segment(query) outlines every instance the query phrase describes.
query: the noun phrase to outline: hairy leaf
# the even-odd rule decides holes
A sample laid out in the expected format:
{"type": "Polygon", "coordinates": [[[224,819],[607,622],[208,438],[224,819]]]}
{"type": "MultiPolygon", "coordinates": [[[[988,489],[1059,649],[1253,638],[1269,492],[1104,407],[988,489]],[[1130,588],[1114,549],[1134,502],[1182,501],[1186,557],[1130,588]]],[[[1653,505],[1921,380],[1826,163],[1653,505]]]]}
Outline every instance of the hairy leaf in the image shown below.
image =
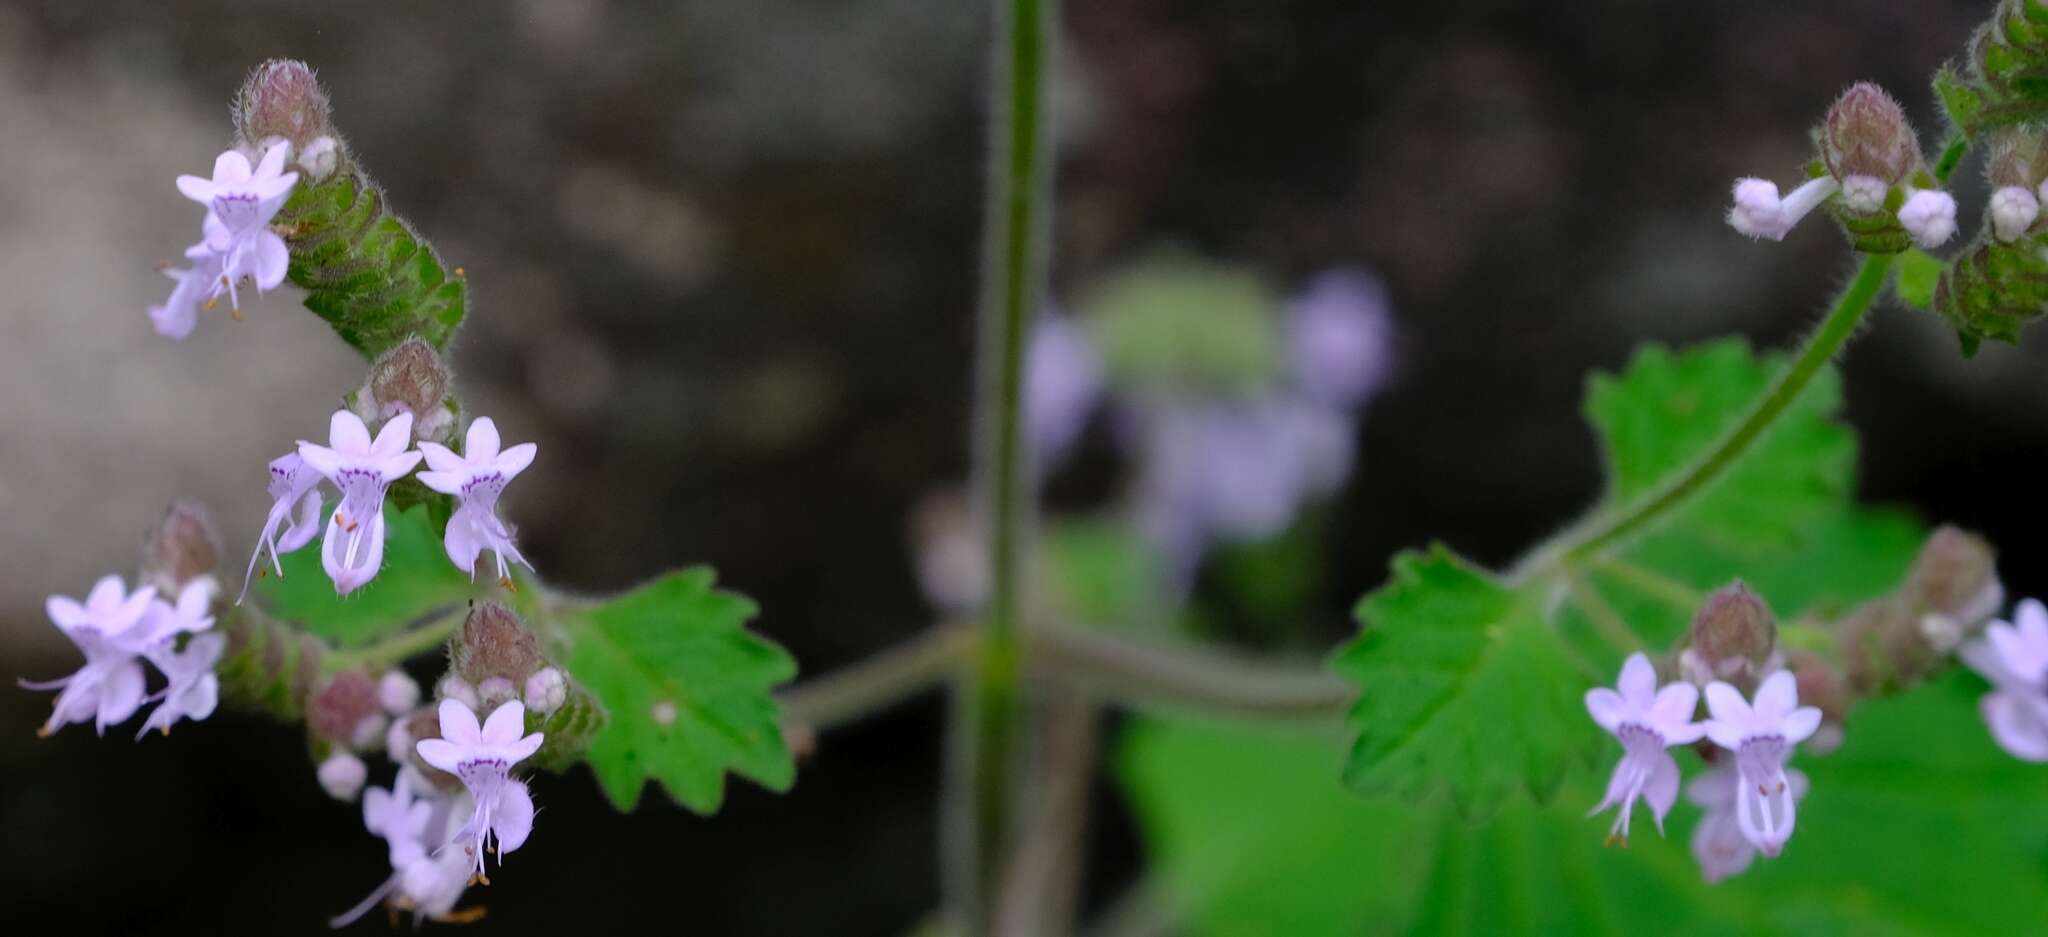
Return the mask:
{"type": "Polygon", "coordinates": [[[568,608],[557,616],[564,663],[576,680],[593,693],[609,712],[609,720],[592,740],[586,758],[611,801],[622,811],[634,807],[646,780],[659,781],[681,804],[701,814],[716,812],[723,800],[725,775],[729,770],[779,792],[793,784],[794,764],[779,728],[779,711],[770,689],[796,675],[795,663],[780,647],[744,629],[757,608],[748,598],[713,588],[714,574],[707,567],[670,573],[613,599],[568,608]]]}

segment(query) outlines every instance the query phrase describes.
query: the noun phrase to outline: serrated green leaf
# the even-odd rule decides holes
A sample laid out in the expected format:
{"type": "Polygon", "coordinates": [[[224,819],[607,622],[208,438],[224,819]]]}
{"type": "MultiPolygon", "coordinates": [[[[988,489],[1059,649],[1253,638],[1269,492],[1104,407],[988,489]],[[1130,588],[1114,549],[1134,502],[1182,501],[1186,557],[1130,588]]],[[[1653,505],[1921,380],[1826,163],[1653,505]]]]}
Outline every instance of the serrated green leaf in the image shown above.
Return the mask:
{"type": "Polygon", "coordinates": [[[1414,799],[1445,788],[1463,813],[1483,816],[1516,789],[1526,788],[1540,799],[1549,796],[1572,756],[1590,753],[1597,738],[1579,700],[1589,675],[1575,667],[1562,640],[1541,617],[1539,595],[1509,590],[1440,547],[1395,558],[1391,582],[1364,599],[1358,611],[1363,633],[1335,657],[1334,669],[1358,683],[1363,691],[1347,720],[1359,734],[1344,774],[1348,784],[1367,793],[1391,792],[1414,799]]]}
{"type": "MultiPolygon", "coordinates": [[[[2015,760],[1992,745],[1975,710],[1981,681],[1954,674],[1905,698],[1868,704],[1851,717],[1845,748],[1831,756],[1794,759],[1813,782],[1786,852],[1718,885],[1705,884],[1687,845],[1700,811],[1681,798],[1661,838],[1641,815],[1628,849],[1603,848],[1608,818],[1583,816],[1600,795],[1610,763],[1576,771],[1555,805],[1510,804],[1486,826],[1471,827],[1447,813],[1382,798],[1345,797],[1329,773],[1340,752],[1323,739],[1216,725],[1139,721],[1128,734],[1118,760],[1168,904],[1193,935],[1568,934],[1962,935],[2033,932],[2048,913],[2048,798],[2041,797],[2042,768],[2015,760]]],[[[1689,779],[1702,769],[1698,758],[1681,751],[1680,762],[1689,779]]]]}
{"type": "Polygon", "coordinates": [[[1917,249],[1905,251],[1900,258],[1897,270],[1896,292],[1901,301],[1914,308],[1925,311],[1931,310],[1935,291],[1945,266],[1942,261],[1917,249]]]}
{"type": "Polygon", "coordinates": [[[294,622],[307,631],[343,648],[364,643],[404,628],[435,611],[459,605],[473,596],[478,586],[448,560],[442,546],[441,535],[424,506],[400,510],[387,503],[384,512],[386,531],[383,568],[371,582],[344,596],[338,596],[321,565],[319,541],[281,558],[285,575],[260,579],[255,588],[264,595],[276,616],[294,622]]]}
{"type": "Polygon", "coordinates": [[[729,770],[779,793],[794,783],[794,763],[780,732],[779,710],[770,690],[796,675],[795,663],[780,647],[744,629],[758,608],[743,596],[713,588],[713,571],[701,567],[670,573],[620,596],[564,609],[556,616],[565,667],[609,710],[609,720],[592,741],[586,757],[608,797],[621,811],[633,808],[647,780],[659,781],[678,802],[703,815],[717,811],[723,800],[725,775],[729,770]]]}

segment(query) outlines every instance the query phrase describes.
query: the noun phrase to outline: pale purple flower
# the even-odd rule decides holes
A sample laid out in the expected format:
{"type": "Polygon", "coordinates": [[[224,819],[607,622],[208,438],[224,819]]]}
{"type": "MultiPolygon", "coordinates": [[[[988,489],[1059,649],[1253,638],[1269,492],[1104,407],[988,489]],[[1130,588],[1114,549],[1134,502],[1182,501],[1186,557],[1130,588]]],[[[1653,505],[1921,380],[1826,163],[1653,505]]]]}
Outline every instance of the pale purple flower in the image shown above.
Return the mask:
{"type": "Polygon", "coordinates": [[[1625,661],[1615,688],[1597,687],[1586,692],[1585,703],[1594,721],[1621,741],[1625,753],[1612,774],[1603,800],[1589,812],[1588,817],[1619,805],[1619,812],[1610,831],[1610,842],[1626,843],[1635,802],[1640,798],[1650,806],[1659,834],[1663,833],[1663,820],[1678,795],[1679,770],[1667,747],[1694,743],[1706,732],[1706,727],[1692,720],[1700,692],[1689,682],[1677,681],[1658,688],[1656,671],[1646,655],[1636,652],[1625,661]]]}
{"type": "Polygon", "coordinates": [[[297,452],[291,452],[269,462],[268,492],[273,502],[245,573],[245,585],[237,605],[245,598],[257,564],[267,549],[277,576],[284,576],[280,556],[306,546],[320,530],[319,515],[323,500],[318,488],[323,476],[320,472],[307,465],[297,452]],[[285,525],[281,534],[279,525],[285,525]]]}
{"type": "Polygon", "coordinates": [[[145,656],[166,678],[169,686],[150,698],[162,700],[146,719],[137,736],[138,740],[153,729],[166,734],[179,719],[200,721],[210,716],[218,704],[218,679],[212,670],[226,647],[224,637],[216,633],[203,633],[215,623],[210,609],[218,587],[209,575],[190,580],[182,589],[175,604],[153,599],[135,642],[145,656]],[[181,635],[192,635],[181,650],[176,646],[181,635]]]}
{"type": "Polygon", "coordinates": [[[1356,268],[1338,268],[1319,275],[1292,303],[1286,326],[1287,351],[1295,385],[1311,400],[1340,411],[1356,407],[1384,382],[1391,363],[1392,329],[1385,290],[1377,279],[1356,268]]]}
{"type": "Polygon", "coordinates": [[[369,832],[387,840],[390,863],[395,870],[403,869],[414,860],[426,855],[425,832],[434,808],[432,800],[415,798],[412,785],[402,773],[392,788],[370,787],[363,792],[363,809],[365,826],[369,832]]]}
{"type": "Polygon", "coordinates": [[[269,147],[254,170],[241,152],[229,149],[217,158],[211,179],[188,175],[178,177],[177,186],[185,196],[209,208],[203,227],[203,247],[217,259],[217,269],[208,271],[220,278],[212,285],[211,294],[228,293],[233,308],[240,310],[236,285],[243,276],[253,278],[260,293],[275,288],[284,280],[288,266],[288,250],[282,238],[267,225],[287,201],[299,174],[282,171],[291,146],[281,141],[269,147]]]}
{"type": "Polygon", "coordinates": [[[326,792],[334,799],[345,802],[354,800],[362,789],[367,778],[367,765],[351,751],[337,750],[321,762],[316,769],[316,778],[326,792]]]}
{"type": "Polygon", "coordinates": [[[1034,463],[1042,472],[1060,463],[1086,427],[1088,418],[1102,390],[1103,366],[1098,352],[1085,329],[1069,318],[1049,311],[1037,322],[1026,353],[1024,383],[1024,414],[1032,445],[1034,463]]]}
{"type": "Polygon", "coordinates": [[[457,822],[474,812],[468,792],[441,793],[408,764],[400,769],[392,788],[368,788],[364,793],[364,823],[370,832],[386,840],[392,873],[383,884],[356,907],[329,922],[334,928],[346,927],[395,891],[402,900],[397,905],[422,918],[447,919],[475,874],[469,854],[452,841],[461,832],[457,822]]]}
{"type": "Polygon", "coordinates": [[[1733,205],[1727,216],[1728,223],[1742,234],[1752,237],[1781,241],[1802,218],[1839,190],[1840,185],[1833,177],[1823,176],[1806,182],[1782,199],[1776,184],[1764,179],[1746,178],[1738,180],[1733,189],[1733,205]]]}
{"type": "Polygon", "coordinates": [[[439,709],[441,738],[420,740],[415,749],[426,762],[461,779],[475,802],[472,815],[453,838],[464,840],[476,874],[483,875],[487,842],[495,838],[500,858],[522,846],[531,831],[535,809],[525,783],[510,777],[511,767],[535,753],[544,741],[542,732],[523,736],[525,706],[515,699],[496,708],[480,728],[472,709],[459,700],[442,700],[439,709]]]}
{"type": "MultiPolygon", "coordinates": [[[[1739,874],[1751,865],[1758,849],[1743,832],[1739,789],[1743,784],[1738,770],[1725,764],[1714,766],[1687,784],[1686,798],[1705,811],[1692,833],[1690,845],[1706,881],[1711,884],[1739,874]]],[[[1809,785],[1807,777],[1799,770],[1787,768],[1785,774],[1790,798],[1794,803],[1806,795],[1809,785]]]]}
{"type": "Polygon", "coordinates": [[[402,414],[385,423],[373,442],[361,418],[346,410],[337,410],[331,418],[329,446],[300,441],[298,453],[304,464],[323,476],[341,492],[341,500],[329,518],[322,548],[322,564],[340,594],[346,594],[371,580],[381,568],[385,530],[382,506],[387,486],[412,472],[422,458],[422,453],[406,448],[411,441],[412,415],[402,414]]]}
{"type": "Polygon", "coordinates": [[[1795,804],[1784,765],[1796,746],[1817,731],[1823,714],[1816,707],[1799,707],[1796,680],[1791,672],[1781,670],[1768,676],[1756,690],[1753,706],[1733,685],[1718,681],[1709,684],[1704,694],[1710,713],[1705,733],[1719,747],[1734,753],[1741,782],[1737,789],[1736,818],[1740,832],[1767,857],[1776,857],[1793,831],[1796,817],[1795,804]]]}
{"type": "Polygon", "coordinates": [[[508,561],[532,568],[515,546],[512,531],[497,514],[497,501],[507,484],[531,463],[538,449],[535,443],[524,443],[500,450],[500,436],[491,418],[481,416],[471,423],[465,439],[464,452],[460,457],[442,445],[426,441],[420,444],[430,470],[418,473],[420,481],[435,491],[456,496],[458,503],[446,526],[444,545],[447,555],[456,566],[474,576],[474,567],[483,549],[494,551],[500,583],[511,583],[508,561]]]}
{"type": "Polygon", "coordinates": [[[1913,190],[1909,188],[1910,194],[1897,213],[1898,220],[1908,232],[1916,246],[1924,250],[1931,250],[1946,242],[1957,230],[1956,220],[1957,204],[1950,194],[1937,190],[1913,190]]]}
{"type": "Polygon", "coordinates": [[[184,340],[195,328],[202,305],[207,301],[210,288],[218,276],[218,259],[201,243],[188,249],[185,256],[195,263],[194,267],[182,270],[165,268],[161,271],[173,281],[172,293],[163,304],[150,306],[147,311],[152,323],[159,334],[175,340],[184,340]]]}
{"type": "Polygon", "coordinates": [[[72,675],[49,682],[21,682],[24,687],[36,690],[61,689],[52,716],[38,733],[46,737],[65,724],[93,721],[98,733],[131,717],[144,700],[145,674],[137,658],[143,649],[141,640],[147,637],[143,624],[156,597],[156,589],[148,585],[128,593],[120,576],[108,575],[97,582],[82,604],[66,596],[50,596],[45,604],[48,617],[75,643],[85,658],[85,665],[72,675]]]}
{"type": "Polygon", "coordinates": [[[2014,615],[2016,624],[1996,620],[1986,629],[1985,637],[1962,646],[1960,658],[1992,683],[1993,690],[1980,700],[1980,710],[1995,741],[2012,756],[2031,762],[2048,761],[2048,608],[2036,599],[2021,600],[2014,615]]]}

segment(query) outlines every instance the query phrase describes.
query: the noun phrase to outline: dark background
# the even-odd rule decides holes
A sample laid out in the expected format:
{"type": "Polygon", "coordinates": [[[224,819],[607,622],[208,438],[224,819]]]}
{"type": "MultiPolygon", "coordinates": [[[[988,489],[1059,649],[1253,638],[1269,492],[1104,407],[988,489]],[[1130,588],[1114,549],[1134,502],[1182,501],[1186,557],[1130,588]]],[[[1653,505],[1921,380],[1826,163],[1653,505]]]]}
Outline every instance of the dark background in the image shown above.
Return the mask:
{"type": "MultiPolygon", "coordinates": [[[[204,168],[210,150],[162,152],[80,75],[171,89],[226,143],[225,103],[247,69],[268,56],[302,57],[319,68],[356,155],[475,288],[456,362],[464,387],[511,410],[541,443],[543,480],[509,496],[527,553],[551,580],[591,591],[619,589],[672,566],[706,561],[765,609],[757,624],[816,675],[912,635],[931,621],[912,576],[904,522],[919,496],[967,471],[986,20],[978,5],[929,0],[363,4],[183,3],[0,3],[0,68],[6,96],[82,106],[66,117],[148,162],[154,212],[180,206],[170,177],[204,168]]],[[[1925,78],[1990,10],[1990,2],[1227,3],[1101,0],[1069,6],[1055,281],[1060,296],[1142,249],[1173,240],[1293,284],[1331,263],[1362,262],[1387,279],[1402,335],[1398,381],[1363,417],[1357,473],[1327,526],[1326,644],[1393,551],[1438,538],[1487,563],[1501,563],[1597,497],[1598,455],[1576,409],[1587,370],[1617,368],[1642,340],[1681,343],[1733,332],[1778,346],[1804,330],[1848,268],[1840,239],[1817,217],[1781,244],[1751,244],[1720,221],[1736,175],[1795,179],[1812,122],[1851,79],[1876,79],[1901,97],[1933,146],[1938,123],[1925,78]]],[[[0,693],[0,917],[28,933],[308,933],[373,887],[386,866],[357,813],[318,791],[296,729],[231,715],[140,745],[74,728],[37,742],[46,695],[0,693]]],[[[935,807],[944,707],[933,696],[827,738],[782,798],[737,782],[721,815],[699,819],[653,793],[632,816],[612,813],[584,772],[537,779],[538,833],[486,891],[489,933],[905,934],[938,902],[935,807]]],[[[2036,540],[2048,413],[2039,342],[1965,361],[1932,316],[1886,307],[1847,358],[1848,417],[1862,432],[1865,495],[1988,532],[2014,595],[2043,591],[2036,540]]],[[[8,583],[2,669],[41,678],[73,665],[40,616],[41,594],[81,591],[82,580],[8,583]]],[[[1139,873],[1143,848],[1106,782],[1088,897],[1098,907],[1139,873]]],[[[149,277],[69,290],[79,329],[134,329],[160,288],[149,277]]],[[[58,236],[10,229],[11,207],[87,179],[0,177],[0,233],[30,241],[58,236]]],[[[1099,431],[1081,470],[1052,496],[1086,501],[1117,471],[1099,431]]],[[[44,356],[20,324],[52,311],[2,299],[11,361],[44,356]]],[[[1973,162],[1958,175],[1964,232],[1973,231],[1984,194],[1973,162]]],[[[95,243],[45,243],[124,269],[148,263],[95,243]]],[[[52,138],[0,130],[0,149],[26,155],[52,138]]],[[[30,438],[6,438],[0,472],[22,472],[30,438]]],[[[43,530],[9,542],[62,544],[66,530],[43,530]]],[[[249,532],[228,527],[229,554],[238,560],[249,532]]],[[[186,232],[153,232],[167,255],[186,232]]],[[[263,312],[295,315],[288,291],[263,312]]],[[[179,477],[137,479],[176,494],[179,477]]]]}

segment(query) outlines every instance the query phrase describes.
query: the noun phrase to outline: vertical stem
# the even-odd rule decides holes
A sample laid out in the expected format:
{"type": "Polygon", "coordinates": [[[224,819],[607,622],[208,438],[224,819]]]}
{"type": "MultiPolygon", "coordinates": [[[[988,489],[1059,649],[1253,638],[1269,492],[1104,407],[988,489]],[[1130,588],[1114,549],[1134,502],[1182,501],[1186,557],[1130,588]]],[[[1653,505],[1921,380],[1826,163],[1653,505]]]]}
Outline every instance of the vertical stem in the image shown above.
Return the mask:
{"type": "Polygon", "coordinates": [[[989,523],[991,587],[985,636],[964,711],[971,727],[965,761],[948,778],[965,777],[964,806],[955,834],[965,841],[948,850],[949,857],[972,856],[967,870],[954,870],[952,901],[971,934],[988,930],[989,906],[1012,839],[1014,791],[1023,709],[1020,621],[1022,563],[1031,509],[1026,444],[1022,431],[1024,352],[1032,319],[1043,297],[1050,210],[1052,147],[1047,80],[1053,57],[1054,7],[1050,0],[995,0],[990,98],[989,183],[984,219],[980,349],[981,504],[989,523]]]}

